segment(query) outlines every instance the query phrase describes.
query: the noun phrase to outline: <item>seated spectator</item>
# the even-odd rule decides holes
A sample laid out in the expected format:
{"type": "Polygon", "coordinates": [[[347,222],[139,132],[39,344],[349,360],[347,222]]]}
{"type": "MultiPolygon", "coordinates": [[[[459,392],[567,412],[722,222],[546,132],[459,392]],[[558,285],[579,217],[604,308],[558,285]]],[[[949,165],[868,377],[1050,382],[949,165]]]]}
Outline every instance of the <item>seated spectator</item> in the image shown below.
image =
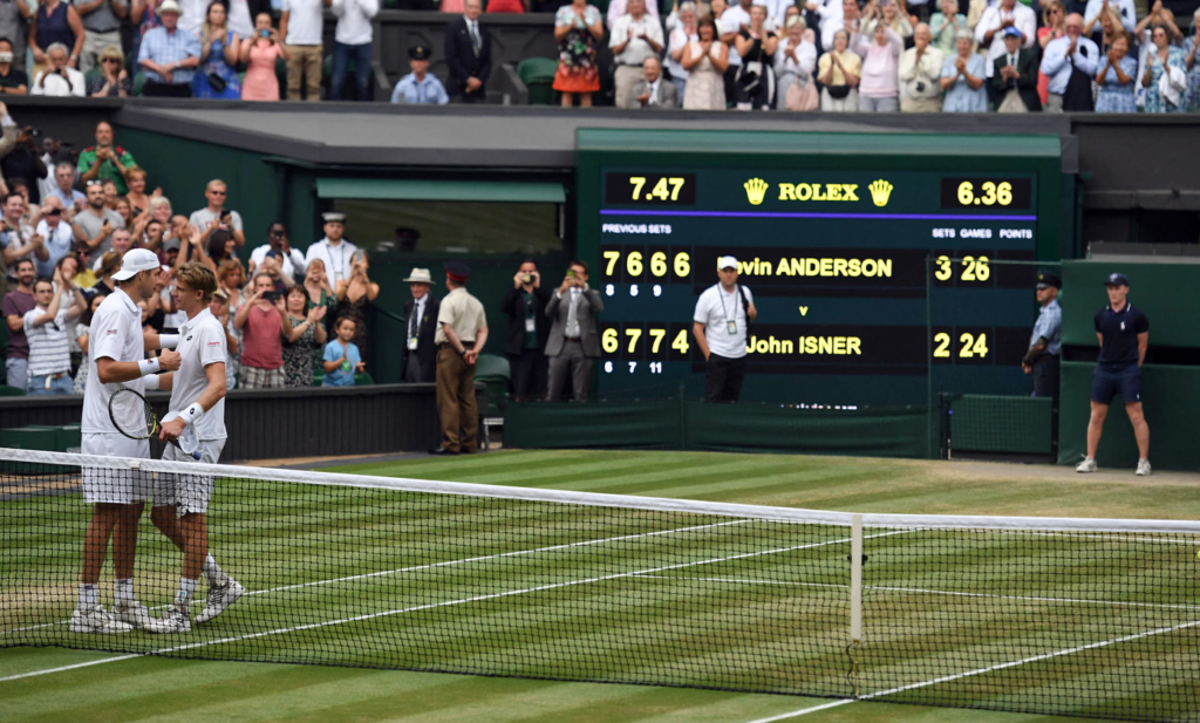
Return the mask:
{"type": "Polygon", "coordinates": [[[275,101],[280,100],[280,90],[276,70],[277,57],[289,61],[289,54],[287,48],[281,41],[279,33],[272,25],[272,18],[268,12],[258,13],[255,19],[255,35],[242,41],[240,53],[240,62],[248,66],[242,86],[242,100],[275,101]]]}
{"type": "Polygon", "coordinates": [[[967,16],[959,12],[959,5],[958,0],[940,0],[939,5],[940,11],[933,14],[929,22],[930,31],[934,39],[934,45],[944,56],[956,53],[956,33],[961,29],[969,29],[967,22],[967,16]]]}
{"type": "Polygon", "coordinates": [[[362,359],[359,347],[351,340],[355,337],[356,325],[352,318],[339,318],[336,325],[337,338],[326,345],[323,359],[325,374],[323,386],[353,386],[355,382],[355,374],[365,371],[365,363],[362,359]]]}
{"type": "Polygon", "coordinates": [[[313,386],[313,357],[314,349],[323,349],[326,343],[326,330],[323,321],[326,311],[325,307],[307,308],[308,297],[304,287],[297,285],[288,290],[286,296],[286,307],[291,329],[284,342],[282,352],[284,363],[285,384],[286,388],[301,388],[313,386]]]}
{"type": "Polygon", "coordinates": [[[666,62],[672,81],[676,87],[678,98],[682,100],[685,96],[688,71],[684,69],[681,62],[688,44],[698,39],[697,30],[698,15],[696,5],[692,0],[684,0],[678,7],[678,24],[669,32],[666,62]]]}
{"type": "Polygon", "coordinates": [[[422,104],[433,104],[444,105],[448,103],[449,99],[444,87],[437,77],[429,73],[431,51],[426,46],[418,45],[409,49],[410,65],[411,73],[403,77],[395,86],[391,98],[391,103],[422,104]]]}
{"type": "Polygon", "coordinates": [[[776,109],[786,111],[788,90],[793,86],[804,88],[815,82],[812,75],[817,59],[815,46],[803,36],[806,30],[805,21],[799,15],[789,18],[786,36],[779,43],[774,58],[777,88],[776,99],[776,109]]]}
{"type": "Polygon", "coordinates": [[[281,222],[277,221],[270,224],[267,233],[267,243],[256,248],[252,251],[249,262],[251,274],[256,268],[267,257],[275,258],[280,264],[283,275],[288,278],[294,279],[299,274],[304,274],[307,267],[303,253],[290,245],[286,225],[281,222]]]}
{"type": "Polygon", "coordinates": [[[1033,10],[1015,0],[999,0],[984,11],[975,29],[974,39],[979,43],[980,50],[986,53],[985,71],[989,80],[992,76],[995,59],[1006,52],[1002,32],[1009,27],[1015,27],[1021,34],[1021,44],[1023,48],[1032,48],[1036,38],[1037,17],[1033,10]]]}
{"type": "Polygon", "coordinates": [[[1083,15],[1085,27],[1084,34],[1091,37],[1095,25],[1104,13],[1113,13],[1126,33],[1134,33],[1137,21],[1137,15],[1133,0],[1088,0],[1083,15]]]}
{"type": "Polygon", "coordinates": [[[82,73],[68,65],[68,48],[60,43],[54,43],[47,50],[48,66],[39,72],[35,78],[30,94],[60,97],[85,97],[86,83],[82,73]]]}
{"type": "Polygon", "coordinates": [[[986,80],[985,57],[971,51],[974,39],[970,31],[965,28],[958,33],[956,54],[945,59],[942,70],[940,84],[945,93],[943,104],[943,112],[988,112],[988,101],[985,86],[986,80]]]}
{"type": "Polygon", "coordinates": [[[774,55],[778,46],[779,38],[765,27],[767,17],[766,8],[760,5],[752,5],[749,11],[750,19],[749,27],[740,31],[734,39],[736,51],[742,62],[735,81],[736,107],[740,110],[768,110],[773,107],[776,93],[774,70],[774,55]]]}
{"type": "Polygon", "coordinates": [[[860,57],[848,49],[849,34],[845,29],[837,31],[834,35],[833,49],[821,56],[818,62],[818,80],[823,86],[821,94],[821,110],[827,112],[856,112],[859,107],[858,86],[861,78],[862,64],[860,57]]]}
{"type": "Polygon", "coordinates": [[[206,186],[205,196],[207,200],[207,206],[191,213],[188,222],[201,233],[201,241],[207,244],[207,238],[213,231],[224,228],[231,231],[240,250],[245,244],[244,226],[240,214],[235,210],[225,208],[228,192],[226,183],[219,179],[213,179],[206,186]]]}
{"type": "Polygon", "coordinates": [[[914,46],[903,53],[899,63],[899,79],[904,85],[905,92],[900,101],[900,111],[905,112],[942,112],[942,93],[940,78],[945,56],[940,49],[932,45],[933,34],[929,25],[921,23],[916,26],[914,33],[914,46]]]}
{"type": "Polygon", "coordinates": [[[1193,13],[1193,34],[1186,39],[1183,46],[1185,57],[1185,66],[1187,70],[1188,94],[1191,112],[1200,112],[1200,66],[1197,62],[1197,51],[1200,47],[1200,7],[1193,13]]]}
{"type": "Polygon", "coordinates": [[[114,45],[110,45],[101,52],[99,59],[101,72],[93,76],[87,87],[87,95],[94,97],[127,97],[132,95],[132,82],[124,66],[124,59],[118,47],[114,45]]]}
{"type": "MultiPolygon", "coordinates": [[[[554,34],[559,46],[559,62],[552,88],[560,92],[562,107],[572,107],[578,94],[580,107],[592,107],[592,93],[600,89],[597,45],[604,35],[604,25],[600,11],[585,0],[572,0],[571,4],[559,8],[556,13],[554,34]]],[[[617,2],[609,6],[611,12],[617,2]]]]}
{"type": "Polygon", "coordinates": [[[688,43],[680,63],[689,75],[682,107],[689,110],[724,110],[726,106],[725,86],[723,76],[728,66],[728,46],[720,41],[713,16],[705,15],[697,23],[697,39],[688,43]]]}
{"type": "Polygon", "coordinates": [[[241,98],[241,85],[237,75],[237,69],[241,40],[237,34],[228,28],[226,6],[223,0],[214,0],[208,6],[199,36],[201,46],[198,71],[193,74],[191,91],[194,98],[237,99],[241,98]]]}
{"type": "Polygon", "coordinates": [[[90,364],[90,325],[96,311],[105,299],[105,295],[99,294],[92,294],[90,298],[86,297],[87,307],[75,327],[75,343],[81,351],[81,358],[78,364],[73,383],[73,394],[82,396],[85,392],[90,364]]]}
{"type": "Polygon", "coordinates": [[[634,99],[642,108],[672,109],[678,107],[678,100],[677,89],[670,81],[663,78],[661,64],[657,57],[651,56],[646,58],[643,64],[644,77],[633,86],[634,99]]]}
{"type": "Polygon", "coordinates": [[[48,258],[44,261],[37,261],[37,271],[39,276],[51,276],[55,267],[61,259],[70,255],[77,242],[83,241],[81,231],[77,231],[70,221],[64,219],[62,203],[58,197],[52,196],[46,200],[35,229],[36,234],[44,239],[44,246],[48,253],[48,258]]]}
{"type": "Polygon", "coordinates": [[[1158,25],[1153,27],[1151,39],[1153,44],[1148,50],[1142,82],[1145,92],[1145,113],[1169,113],[1186,112],[1189,105],[1187,75],[1184,52],[1180,47],[1170,44],[1170,33],[1165,25],[1158,25]]]}
{"type": "Polygon", "coordinates": [[[1136,87],[1137,61],[1129,55],[1129,44],[1128,35],[1119,34],[1113,39],[1112,48],[1106,56],[1095,79],[1097,90],[1095,111],[1106,113],[1136,113],[1136,87]]]}
{"type": "Polygon", "coordinates": [[[82,208],[86,201],[86,196],[74,188],[75,176],[75,167],[69,163],[60,163],[54,168],[55,184],[54,195],[60,198],[67,210],[82,208]]]}
{"type": "Polygon", "coordinates": [[[29,19],[30,23],[29,36],[29,47],[35,63],[34,74],[46,68],[50,62],[48,56],[50,46],[57,43],[62,44],[68,50],[70,68],[76,68],[85,42],[85,32],[80,15],[76,7],[62,0],[48,0],[39,4],[29,19]]]}
{"type": "MultiPolygon", "coordinates": [[[[464,4],[464,14],[449,23],[446,30],[445,50],[451,83],[451,91],[466,103],[483,102],[486,97],[486,87],[492,68],[492,37],[490,32],[479,24],[479,17],[482,12],[482,0],[466,0],[464,4]]],[[[492,2],[489,12],[496,12],[494,6],[498,3],[492,2]]]]}
{"type": "Polygon", "coordinates": [[[67,334],[67,321],[78,317],[83,310],[83,299],[80,294],[69,307],[62,307],[62,295],[56,291],[56,280],[42,279],[35,282],[34,293],[36,307],[26,312],[23,318],[23,326],[29,349],[27,392],[31,395],[68,395],[73,393],[73,381],[70,377],[70,352],[67,334]]]}
{"type": "Polygon", "coordinates": [[[138,56],[138,66],[146,71],[146,79],[142,91],[145,96],[191,97],[191,83],[202,54],[201,43],[197,37],[178,27],[179,19],[182,12],[176,0],[163,0],[157,10],[162,26],[147,31],[143,37],[138,56]]]}
{"type": "MultiPolygon", "coordinates": [[[[1051,0],[1043,4],[1043,25],[1038,28],[1037,35],[1042,57],[1044,57],[1046,47],[1050,42],[1066,35],[1065,23],[1066,11],[1060,0],[1051,0]]],[[[1044,108],[1048,102],[1048,91],[1049,77],[1040,69],[1040,62],[1038,74],[1039,79],[1038,88],[1039,98],[1044,108]]]]}
{"type": "Polygon", "coordinates": [[[1070,14],[1065,21],[1066,35],[1047,44],[1040,66],[1041,71],[1050,78],[1048,88],[1049,95],[1045,111],[1052,112],[1092,110],[1091,79],[1096,73],[1100,57],[1099,48],[1089,39],[1082,36],[1083,20],[1079,14],[1070,14]]]}
{"type": "Polygon", "coordinates": [[[323,67],[323,0],[283,0],[279,34],[287,47],[287,100],[301,100],[301,82],[303,77],[305,88],[305,101],[320,102],[323,67]]]}
{"type": "Polygon", "coordinates": [[[1012,26],[1004,30],[1004,38],[1007,52],[995,61],[995,67],[991,81],[997,102],[997,112],[1035,112],[1041,110],[1041,103],[1036,89],[1039,64],[1034,51],[1021,49],[1021,33],[1012,26]]]}
{"type": "Polygon", "coordinates": [[[871,41],[864,32],[855,50],[862,58],[861,82],[858,87],[859,95],[859,111],[864,112],[897,112],[899,107],[898,63],[903,44],[902,38],[880,18],[880,12],[876,7],[873,17],[868,18],[866,22],[871,28],[871,41]]]}
{"type": "Polygon", "coordinates": [[[236,312],[234,326],[243,333],[241,367],[238,378],[239,387],[245,389],[280,389],[285,387],[282,352],[282,341],[285,335],[291,332],[291,324],[287,317],[284,300],[279,292],[275,290],[275,280],[264,272],[254,276],[254,292],[236,312]]]}
{"type": "Polygon", "coordinates": [[[628,12],[617,19],[612,28],[609,45],[614,57],[614,77],[615,105],[620,108],[635,107],[633,88],[643,77],[643,62],[648,57],[657,57],[664,47],[662,29],[656,18],[652,18],[645,13],[646,0],[627,0],[628,12]]]}
{"type": "Polygon", "coordinates": [[[333,51],[332,74],[329,85],[329,100],[342,100],[344,83],[348,72],[351,59],[355,61],[355,98],[359,103],[371,100],[373,29],[372,19],[377,15],[380,8],[380,0],[332,0],[332,13],[337,18],[333,51]]]}
{"type": "MultiPolygon", "coordinates": [[[[29,91],[29,82],[27,74],[14,64],[16,57],[13,42],[6,38],[0,38],[0,94],[11,95],[26,95],[29,91]]],[[[23,66],[23,53],[21,61],[23,66]]]]}

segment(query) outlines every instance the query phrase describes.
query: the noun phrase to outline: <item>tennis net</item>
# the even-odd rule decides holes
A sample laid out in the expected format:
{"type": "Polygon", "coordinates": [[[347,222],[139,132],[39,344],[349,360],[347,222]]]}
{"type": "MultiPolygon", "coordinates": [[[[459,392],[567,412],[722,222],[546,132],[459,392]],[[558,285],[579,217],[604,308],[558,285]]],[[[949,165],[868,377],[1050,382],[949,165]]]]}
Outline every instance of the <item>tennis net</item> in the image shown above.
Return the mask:
{"type": "MultiPolygon", "coordinates": [[[[176,657],[357,666],[565,680],[691,687],[1140,720],[1200,721],[1200,605],[1197,576],[1200,523],[1184,522],[857,514],[227,466],[208,466],[3,449],[0,454],[0,646],[68,647],[176,657]],[[68,623],[77,598],[84,531],[92,514],[81,495],[81,468],[117,476],[133,465],[151,474],[211,474],[218,479],[209,509],[210,549],[222,567],[249,591],[223,615],[182,635],[70,633],[68,623]]],[[[141,518],[134,583],[138,599],[159,612],[173,599],[182,556],[153,526],[148,512],[141,518]]],[[[102,604],[112,604],[111,560],[100,585],[102,604]]]]}

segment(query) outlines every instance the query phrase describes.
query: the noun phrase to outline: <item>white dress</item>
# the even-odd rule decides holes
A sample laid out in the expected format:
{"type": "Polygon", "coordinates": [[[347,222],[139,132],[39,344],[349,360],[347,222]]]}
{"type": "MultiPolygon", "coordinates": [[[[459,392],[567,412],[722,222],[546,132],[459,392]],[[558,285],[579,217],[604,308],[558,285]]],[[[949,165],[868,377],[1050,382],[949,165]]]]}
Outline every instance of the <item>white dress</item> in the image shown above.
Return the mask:
{"type": "MultiPolygon", "coordinates": [[[[708,57],[703,57],[698,64],[689,71],[682,108],[690,110],[726,110],[726,103],[723,76],[716,70],[711,58],[720,58],[719,49],[714,42],[708,57]]],[[[692,42],[686,51],[692,58],[702,57],[703,52],[701,46],[698,42],[692,42]]]]}

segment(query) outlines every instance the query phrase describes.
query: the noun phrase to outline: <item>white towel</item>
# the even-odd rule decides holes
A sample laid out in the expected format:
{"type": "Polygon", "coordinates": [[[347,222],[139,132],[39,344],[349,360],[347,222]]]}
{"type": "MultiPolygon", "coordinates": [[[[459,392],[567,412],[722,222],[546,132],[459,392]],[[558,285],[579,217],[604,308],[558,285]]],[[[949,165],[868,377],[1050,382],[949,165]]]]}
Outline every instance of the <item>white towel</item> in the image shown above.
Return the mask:
{"type": "Polygon", "coordinates": [[[1183,71],[1176,67],[1172,66],[1167,66],[1164,70],[1159,82],[1159,93],[1172,105],[1179,107],[1183,92],[1186,88],[1186,76],[1183,71]]]}

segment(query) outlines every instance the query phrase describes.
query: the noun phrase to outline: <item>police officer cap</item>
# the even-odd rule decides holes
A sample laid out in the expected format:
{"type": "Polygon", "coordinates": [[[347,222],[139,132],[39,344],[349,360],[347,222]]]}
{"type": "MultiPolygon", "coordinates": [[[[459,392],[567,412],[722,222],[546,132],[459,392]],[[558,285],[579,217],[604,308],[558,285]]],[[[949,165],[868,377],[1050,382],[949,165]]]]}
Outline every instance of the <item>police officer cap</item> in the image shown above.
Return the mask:
{"type": "Polygon", "coordinates": [[[1118,272],[1114,272],[1108,276],[1104,282],[1105,286],[1131,286],[1127,276],[1118,272]]]}
{"type": "Polygon", "coordinates": [[[408,50],[408,54],[411,59],[418,60],[428,60],[431,56],[432,52],[427,46],[421,45],[417,45],[412,47],[408,50]]]}
{"type": "Polygon", "coordinates": [[[1053,287],[1058,289],[1062,289],[1062,283],[1060,277],[1050,272],[1039,272],[1037,276],[1037,289],[1043,289],[1053,287]]]}
{"type": "Polygon", "coordinates": [[[470,265],[464,262],[454,261],[444,263],[444,268],[449,276],[456,281],[465,281],[470,278],[472,271],[470,265]]]}

